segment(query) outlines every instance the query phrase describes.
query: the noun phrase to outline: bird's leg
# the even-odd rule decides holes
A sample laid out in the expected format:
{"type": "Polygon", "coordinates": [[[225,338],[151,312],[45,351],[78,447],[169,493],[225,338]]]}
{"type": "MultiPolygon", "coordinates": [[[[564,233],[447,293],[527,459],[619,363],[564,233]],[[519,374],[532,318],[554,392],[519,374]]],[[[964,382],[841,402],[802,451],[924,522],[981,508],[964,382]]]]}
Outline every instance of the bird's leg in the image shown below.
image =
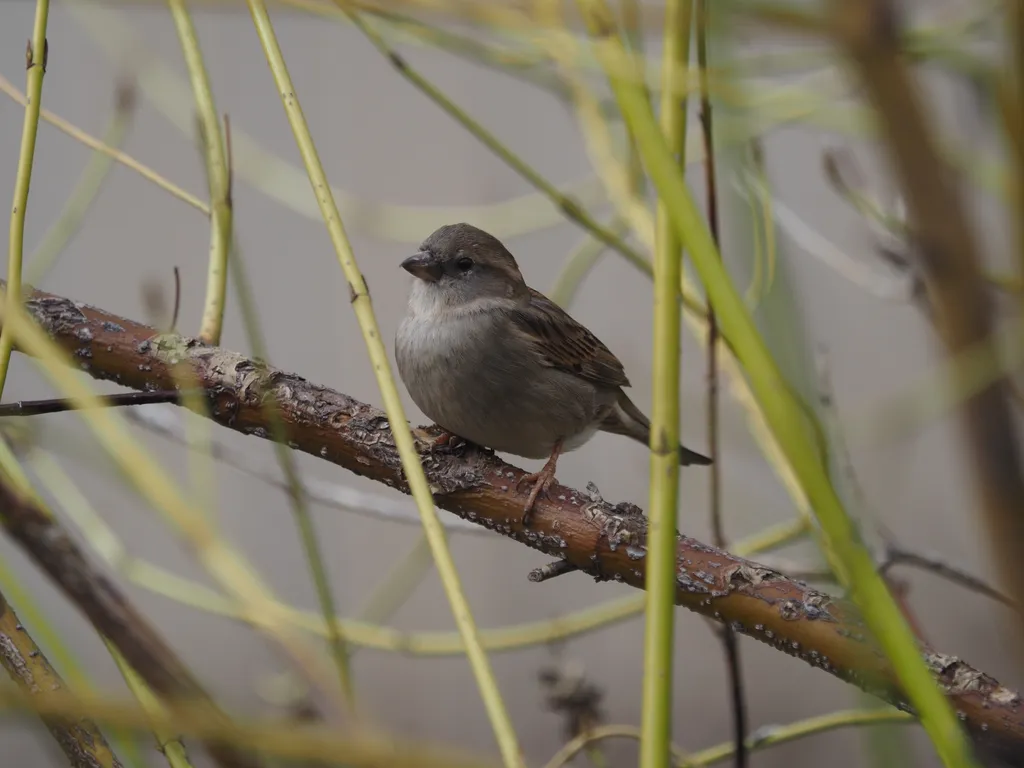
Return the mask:
{"type": "Polygon", "coordinates": [[[517,487],[525,483],[534,483],[523,512],[522,521],[522,526],[528,526],[531,518],[533,508],[538,497],[542,492],[546,492],[554,482],[557,462],[562,449],[562,441],[560,438],[554,445],[550,456],[542,469],[538,472],[525,475],[517,483],[517,487]]]}

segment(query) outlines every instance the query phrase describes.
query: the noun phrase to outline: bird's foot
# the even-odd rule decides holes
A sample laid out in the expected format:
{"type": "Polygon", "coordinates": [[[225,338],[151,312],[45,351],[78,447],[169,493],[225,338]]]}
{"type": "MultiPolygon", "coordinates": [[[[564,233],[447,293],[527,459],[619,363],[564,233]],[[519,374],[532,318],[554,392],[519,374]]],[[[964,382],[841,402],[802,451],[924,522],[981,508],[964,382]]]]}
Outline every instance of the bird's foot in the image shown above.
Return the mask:
{"type": "Polygon", "coordinates": [[[521,522],[524,527],[529,526],[534,506],[541,493],[546,493],[555,480],[554,471],[548,469],[547,464],[541,471],[525,475],[517,482],[517,487],[529,483],[534,483],[523,510],[521,522]]]}
{"type": "Polygon", "coordinates": [[[532,512],[537,499],[541,493],[546,493],[555,480],[555,474],[557,461],[561,451],[561,440],[554,447],[551,455],[542,469],[538,472],[525,475],[517,482],[517,489],[524,484],[530,483],[534,484],[524,507],[521,523],[524,527],[528,527],[532,516],[532,512]]]}
{"type": "Polygon", "coordinates": [[[438,426],[434,428],[439,431],[427,443],[427,453],[430,455],[455,455],[467,446],[468,442],[462,438],[438,426]]]}

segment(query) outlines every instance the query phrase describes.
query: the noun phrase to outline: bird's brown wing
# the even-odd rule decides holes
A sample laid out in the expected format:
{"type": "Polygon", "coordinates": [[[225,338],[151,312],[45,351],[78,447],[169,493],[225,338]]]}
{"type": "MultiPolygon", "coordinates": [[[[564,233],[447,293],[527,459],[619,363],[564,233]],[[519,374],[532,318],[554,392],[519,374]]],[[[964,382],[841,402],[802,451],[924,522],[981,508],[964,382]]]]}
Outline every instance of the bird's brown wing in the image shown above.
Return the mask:
{"type": "Polygon", "coordinates": [[[574,320],[556,304],[539,292],[530,289],[530,305],[512,311],[513,325],[533,341],[545,365],[573,374],[602,387],[613,388],[629,386],[622,364],[595,335],[582,325],[574,320]]]}

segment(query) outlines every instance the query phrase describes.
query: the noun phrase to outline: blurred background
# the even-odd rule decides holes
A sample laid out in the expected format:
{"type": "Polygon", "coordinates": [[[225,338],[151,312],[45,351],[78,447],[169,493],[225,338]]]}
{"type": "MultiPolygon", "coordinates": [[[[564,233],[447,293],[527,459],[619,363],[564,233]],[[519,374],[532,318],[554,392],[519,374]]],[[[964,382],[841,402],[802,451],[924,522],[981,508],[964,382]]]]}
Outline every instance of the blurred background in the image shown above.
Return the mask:
{"type": "MultiPolygon", "coordinates": [[[[862,127],[852,119],[856,90],[827,48],[749,25],[732,31],[721,60],[738,66],[745,108],[765,119],[758,132],[776,207],[777,263],[789,325],[776,326],[775,348],[827,360],[834,404],[861,492],[859,513],[869,533],[880,520],[899,544],[994,580],[957,422],[946,413],[900,420],[935,392],[941,349],[901,275],[878,255],[884,238],[836,192],[822,168],[826,153],[838,150],[855,159],[868,188],[892,205],[896,198],[862,127]]],[[[490,230],[510,247],[530,284],[546,292],[584,233],[398,73],[352,25],[275,5],[272,17],[325,170],[342,196],[344,220],[390,351],[411,279],[397,266],[435,226],[461,219],[490,230]]],[[[249,15],[242,3],[196,4],[194,18],[220,112],[230,115],[235,161],[235,237],[253,285],[272,364],[376,405],[382,405],[340,271],[249,15]]],[[[109,130],[119,83],[131,88],[135,101],[122,149],[204,200],[208,196],[187,72],[168,9],[160,3],[60,1],[51,9],[42,106],[96,137],[109,130]]],[[[115,164],[77,231],[38,287],[140,321],[155,321],[146,290],[173,302],[175,266],[181,273],[180,331],[195,334],[202,310],[209,243],[209,220],[129,169],[115,164]]],[[[560,188],[579,191],[602,220],[610,216],[570,106],[528,82],[428,45],[396,43],[413,66],[560,188]]],[[[490,654],[529,764],[542,765],[565,740],[566,719],[548,710],[538,672],[550,666],[581,665],[609,723],[640,723],[643,618],[638,616],[556,644],[490,654]]],[[[372,718],[396,734],[496,754],[492,732],[464,657],[420,657],[360,648],[352,658],[357,695],[372,718]]],[[[251,715],[280,713],[283,660],[258,634],[236,622],[182,605],[119,577],[121,585],[226,708],[251,715]]],[[[533,585],[525,575],[549,558],[496,535],[454,532],[449,539],[479,626],[488,629],[547,619],[636,592],[576,574],[533,585]]],[[[224,463],[216,464],[216,520],[284,602],[315,612],[318,605],[286,496],[278,487],[224,463]]],[[[40,445],[54,451],[132,555],[201,581],[205,578],[182,541],[109,471],[74,414],[37,418],[40,445]]],[[[913,613],[929,642],[1019,689],[1019,635],[1007,609],[926,573],[902,569],[913,613]]],[[[624,362],[638,406],[650,412],[652,281],[610,251],[584,280],[570,310],[624,362]]],[[[420,536],[417,527],[316,504],[314,513],[341,615],[355,617],[420,536]]],[[[722,646],[704,619],[677,610],[674,739],[688,751],[729,740],[731,723],[722,646]]],[[[756,642],[739,640],[751,728],[761,728],[864,703],[858,690],[756,642]]],[[[722,403],[723,498],[727,533],[733,541],[795,516],[794,504],[754,441],[744,411],[725,393],[722,403]]],[[[126,694],[123,682],[95,631],[15,546],[0,537],[0,559],[106,692],[126,694]]],[[[40,127],[27,221],[26,255],[37,248],[69,198],[92,152],[45,121],[40,127]]],[[[576,488],[595,480],[606,499],[647,505],[648,457],[642,446],[604,434],[559,461],[558,480],[576,488]]],[[[1000,163],[1000,142],[979,114],[978,95],[968,77],[925,66],[921,79],[945,138],[977,168],[1000,163]]],[[[870,765],[869,732],[848,729],[753,754],[757,768],[870,765]]],[[[6,714],[0,720],[3,763],[40,767],[66,764],[37,719],[6,714]]],[[[742,207],[738,171],[723,168],[723,251],[742,286],[751,274],[750,211],[742,207]]],[[[389,623],[403,631],[453,631],[452,616],[434,570],[429,568],[389,623]]],[[[705,447],[705,349],[686,331],[683,347],[683,442],[698,451],[705,447]]],[[[34,2],[9,0],[0,4],[0,76],[23,91],[25,40],[31,35],[34,2]]],[[[1002,263],[1008,230],[1003,205],[976,182],[964,181],[994,266],[1002,263]]],[[[7,95],[0,98],[0,193],[14,185],[24,108],[7,95]]],[[[700,471],[683,471],[680,530],[709,541],[708,480],[700,471]]],[[[280,477],[269,443],[214,427],[214,439],[267,479],[280,477]]],[[[304,478],[372,492],[416,511],[409,498],[300,453],[304,478]]],[[[938,30],[975,14],[973,3],[932,0],[909,5],[915,27],[938,30]]],[[[5,400],[54,396],[30,362],[15,355],[5,400]]],[[[183,445],[140,429],[138,433],[184,484],[189,461],[183,445]]],[[[233,291],[221,345],[250,353],[233,291]]],[[[906,765],[939,765],[917,726],[898,730],[913,750],[906,765]]],[[[635,765],[636,744],[616,740],[605,745],[608,766],[635,765]]],[[[784,562],[820,568],[817,550],[805,543],[781,551],[784,562]]],[[[653,9],[646,49],[655,62],[662,34],[653,9]]],[[[695,162],[688,175],[703,201],[703,169],[695,162]]],[[[427,421],[401,390],[412,422],[427,421]]],[[[1000,42],[984,28],[971,45],[1000,42]]],[[[163,760],[141,736],[151,766],[163,760]]],[[[532,471],[541,463],[509,458],[532,471]]]]}

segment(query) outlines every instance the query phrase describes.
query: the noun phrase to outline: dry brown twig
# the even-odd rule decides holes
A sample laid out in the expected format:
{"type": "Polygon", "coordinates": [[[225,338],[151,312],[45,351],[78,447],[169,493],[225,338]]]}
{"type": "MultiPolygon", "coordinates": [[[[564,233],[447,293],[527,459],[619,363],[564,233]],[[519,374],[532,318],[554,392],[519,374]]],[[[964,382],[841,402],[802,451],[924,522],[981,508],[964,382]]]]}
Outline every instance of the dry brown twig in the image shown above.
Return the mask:
{"type": "MultiPolygon", "coordinates": [[[[27,296],[27,310],[60,346],[88,364],[89,375],[136,389],[170,389],[176,384],[171,360],[190,364],[195,381],[208,394],[211,417],[222,425],[249,435],[268,437],[264,404],[270,397],[276,402],[291,446],[408,493],[388,422],[382,411],[340,393],[232,352],[152,328],[61,297],[36,291],[27,296]]],[[[907,709],[886,657],[870,639],[854,607],[762,565],[732,555],[681,535],[678,540],[677,604],[727,624],[736,630],[907,709]]],[[[437,505],[521,543],[564,560],[599,580],[613,580],[643,588],[646,546],[646,519],[637,507],[625,503],[614,506],[587,493],[556,484],[547,499],[540,499],[529,529],[520,524],[522,500],[515,483],[525,472],[500,460],[493,453],[468,445],[453,453],[430,452],[431,429],[414,430],[437,505]]],[[[1019,696],[960,659],[922,647],[922,651],[937,680],[977,740],[1001,751],[1024,752],[1024,711],[1019,696]]]]}

